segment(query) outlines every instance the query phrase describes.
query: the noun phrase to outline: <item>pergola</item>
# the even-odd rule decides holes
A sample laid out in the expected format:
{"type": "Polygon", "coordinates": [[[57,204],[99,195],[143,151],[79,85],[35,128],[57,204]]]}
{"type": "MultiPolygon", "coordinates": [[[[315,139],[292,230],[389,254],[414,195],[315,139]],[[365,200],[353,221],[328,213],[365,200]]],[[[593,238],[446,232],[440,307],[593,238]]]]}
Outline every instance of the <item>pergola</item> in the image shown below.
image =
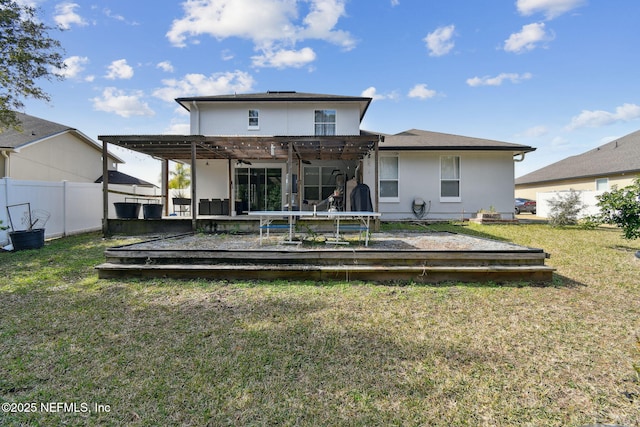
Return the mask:
{"type": "MultiPolygon", "coordinates": [[[[162,193],[165,199],[168,195],[168,160],[191,162],[191,208],[193,229],[196,229],[196,197],[197,193],[196,172],[196,159],[225,159],[229,161],[229,175],[232,169],[231,161],[264,160],[287,160],[288,206],[292,209],[292,166],[294,158],[303,164],[316,160],[361,160],[373,151],[375,156],[375,191],[376,199],[374,206],[377,210],[378,163],[379,143],[384,138],[380,135],[363,132],[359,135],[335,136],[214,136],[192,135],[110,135],[97,137],[103,144],[103,176],[108,177],[108,165],[107,146],[111,144],[148,155],[161,160],[163,164],[162,179],[162,193]]],[[[103,180],[103,229],[107,232],[108,204],[108,179],[103,180]]],[[[233,180],[230,175],[229,184],[233,180]]]]}

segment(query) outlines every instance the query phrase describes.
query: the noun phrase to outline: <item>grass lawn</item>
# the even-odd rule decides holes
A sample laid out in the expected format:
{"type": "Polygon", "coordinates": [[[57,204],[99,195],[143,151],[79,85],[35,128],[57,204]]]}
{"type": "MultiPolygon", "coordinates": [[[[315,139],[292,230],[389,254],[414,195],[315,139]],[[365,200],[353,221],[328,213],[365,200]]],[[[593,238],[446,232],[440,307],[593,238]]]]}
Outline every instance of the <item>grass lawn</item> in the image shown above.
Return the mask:
{"type": "Polygon", "coordinates": [[[625,241],[618,230],[553,229],[544,224],[487,226],[475,224],[454,229],[544,249],[553,256],[546,263],[559,269],[549,287],[512,284],[379,285],[364,283],[321,283],[98,280],[93,267],[103,261],[103,250],[122,241],[104,240],[94,234],[59,239],[36,251],[0,254],[0,413],[0,425],[108,425],[157,426],[161,425],[440,426],[578,426],[595,423],[640,426],[640,382],[633,364],[640,364],[636,337],[640,332],[640,260],[634,257],[640,241],[625,241]]]}

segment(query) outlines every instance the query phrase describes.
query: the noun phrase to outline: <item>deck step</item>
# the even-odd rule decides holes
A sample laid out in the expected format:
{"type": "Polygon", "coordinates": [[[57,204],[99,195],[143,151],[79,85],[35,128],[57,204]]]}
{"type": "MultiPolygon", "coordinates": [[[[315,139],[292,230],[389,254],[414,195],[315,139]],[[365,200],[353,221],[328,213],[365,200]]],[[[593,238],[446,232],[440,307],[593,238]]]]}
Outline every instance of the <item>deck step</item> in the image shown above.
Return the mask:
{"type": "Polygon", "coordinates": [[[387,266],[365,265],[283,265],[185,264],[121,264],[108,262],[97,266],[100,278],[141,277],[194,278],[204,278],[228,280],[284,279],[297,280],[362,280],[378,282],[391,282],[403,280],[427,283],[450,281],[470,282],[483,281],[517,281],[550,282],[555,269],[549,266],[537,265],[514,266],[510,265],[498,266],[494,265],[484,266],[387,266]]]}

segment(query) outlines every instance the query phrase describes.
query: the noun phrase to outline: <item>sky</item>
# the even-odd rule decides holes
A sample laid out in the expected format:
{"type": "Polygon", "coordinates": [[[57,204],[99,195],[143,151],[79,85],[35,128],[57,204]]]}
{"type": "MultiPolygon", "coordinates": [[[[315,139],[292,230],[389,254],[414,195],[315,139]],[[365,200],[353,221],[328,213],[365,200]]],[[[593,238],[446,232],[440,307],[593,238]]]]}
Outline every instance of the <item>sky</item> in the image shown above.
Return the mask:
{"type": "MultiPolygon", "coordinates": [[[[374,98],[360,128],[389,135],[413,128],[529,145],[537,149],[514,167],[516,177],[593,148],[640,129],[640,56],[638,52],[640,5],[639,0],[188,0],[184,1],[130,0],[19,0],[39,8],[38,18],[55,29],[48,34],[62,42],[66,66],[64,81],[39,81],[41,87],[52,97],[50,102],[27,100],[23,112],[72,127],[97,140],[98,135],[135,134],[189,134],[189,116],[173,99],[179,97],[262,92],[273,90],[370,97],[374,98]]],[[[159,182],[159,163],[143,155],[114,147],[109,149],[126,161],[121,171],[152,182],[159,182]]]]}

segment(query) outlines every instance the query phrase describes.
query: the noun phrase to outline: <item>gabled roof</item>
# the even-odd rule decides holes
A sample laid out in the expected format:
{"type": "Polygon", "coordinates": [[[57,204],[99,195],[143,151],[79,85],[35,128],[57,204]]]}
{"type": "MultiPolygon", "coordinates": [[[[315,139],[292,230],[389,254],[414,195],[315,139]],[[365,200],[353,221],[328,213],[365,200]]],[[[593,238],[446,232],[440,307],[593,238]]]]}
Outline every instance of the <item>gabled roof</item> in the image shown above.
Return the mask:
{"type": "MultiPolygon", "coordinates": [[[[41,142],[49,138],[68,132],[93,147],[100,152],[102,149],[101,145],[78,130],[69,126],[53,122],[19,112],[15,112],[16,116],[20,124],[22,130],[18,130],[11,128],[7,128],[4,132],[0,132],[0,149],[8,149],[18,151],[22,148],[31,144],[41,142]]],[[[119,163],[124,163],[124,161],[111,153],[109,153],[110,157],[119,163]]]]}
{"type": "Polygon", "coordinates": [[[265,93],[234,94],[211,96],[183,97],[174,99],[186,109],[190,111],[193,102],[200,103],[218,103],[241,102],[245,103],[250,102],[275,102],[279,103],[312,102],[355,102],[360,104],[360,119],[362,120],[373,98],[366,97],[362,97],[322,94],[307,93],[292,91],[269,91],[265,93]]]}
{"type": "Polygon", "coordinates": [[[471,137],[434,132],[416,129],[412,129],[393,135],[386,135],[383,142],[379,145],[380,150],[429,150],[433,151],[438,150],[493,151],[510,151],[516,153],[523,153],[535,151],[533,147],[524,145],[471,137]]]}
{"type": "Polygon", "coordinates": [[[542,168],[516,179],[515,184],[530,184],[561,180],[604,176],[627,173],[640,173],[640,131],[636,131],[623,137],[576,156],[572,156],[542,168]]]}
{"type": "Polygon", "coordinates": [[[16,112],[16,116],[21,125],[21,132],[10,127],[0,134],[0,148],[19,148],[23,146],[37,141],[41,139],[53,136],[73,129],[67,126],[42,119],[22,113],[16,112]]]}
{"type": "MultiPolygon", "coordinates": [[[[134,185],[145,187],[157,187],[156,185],[143,180],[121,172],[116,170],[108,170],[108,180],[109,184],[113,184],[134,185]]],[[[100,176],[94,183],[103,183],[103,176],[100,176]]]]}

